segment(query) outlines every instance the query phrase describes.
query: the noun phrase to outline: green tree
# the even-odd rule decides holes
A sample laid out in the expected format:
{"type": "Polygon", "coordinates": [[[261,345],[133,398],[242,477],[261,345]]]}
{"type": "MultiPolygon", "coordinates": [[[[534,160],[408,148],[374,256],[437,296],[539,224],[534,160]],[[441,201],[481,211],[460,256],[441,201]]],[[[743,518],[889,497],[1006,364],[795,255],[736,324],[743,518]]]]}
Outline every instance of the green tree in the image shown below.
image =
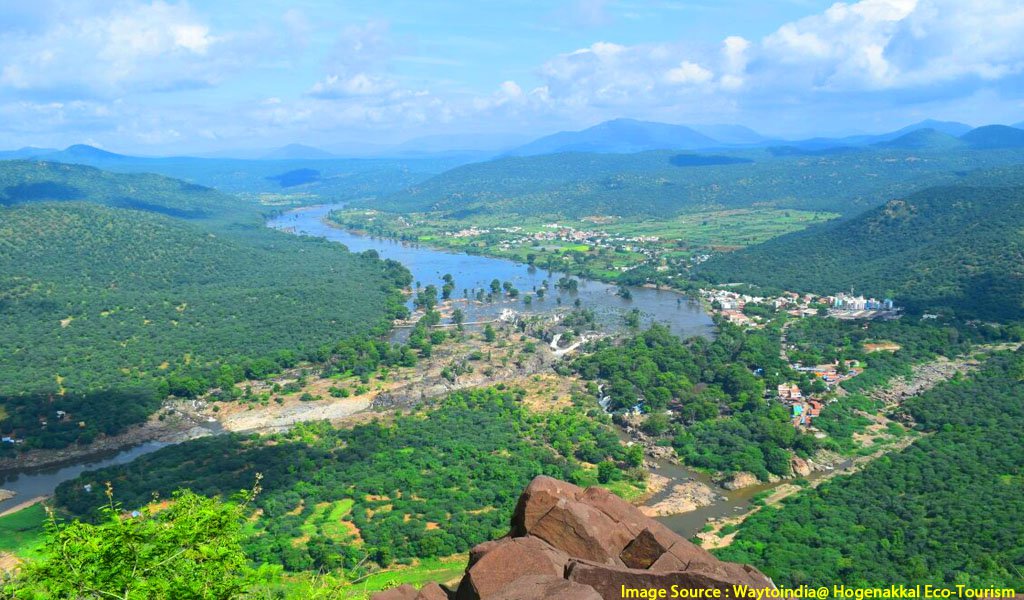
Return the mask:
{"type": "Polygon", "coordinates": [[[603,461],[598,464],[598,483],[609,483],[618,480],[621,474],[619,469],[613,461],[603,461]]]}
{"type": "Polygon", "coordinates": [[[256,580],[256,572],[250,567],[241,546],[241,526],[248,506],[258,489],[242,494],[239,502],[226,502],[198,495],[187,490],[177,492],[168,508],[125,515],[112,498],[112,489],[107,488],[108,504],[100,509],[102,519],[96,525],[77,521],[65,525],[51,517],[44,558],[36,562],[29,562],[5,592],[13,592],[14,598],[35,598],[42,592],[47,598],[196,599],[224,599],[238,597],[256,580]]]}

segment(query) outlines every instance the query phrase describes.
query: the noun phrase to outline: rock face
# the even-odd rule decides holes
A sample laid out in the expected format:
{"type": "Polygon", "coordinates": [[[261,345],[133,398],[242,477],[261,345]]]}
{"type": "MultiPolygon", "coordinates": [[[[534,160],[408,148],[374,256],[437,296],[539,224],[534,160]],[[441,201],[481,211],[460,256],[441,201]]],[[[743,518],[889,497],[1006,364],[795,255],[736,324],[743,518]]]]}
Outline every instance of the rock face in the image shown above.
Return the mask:
{"type": "Polygon", "coordinates": [[[758,484],[759,482],[756,476],[748,472],[738,472],[730,479],[722,484],[725,489],[732,490],[736,490],[758,484]]]}
{"type": "Polygon", "coordinates": [[[506,537],[481,544],[471,550],[468,568],[455,591],[431,584],[418,591],[406,585],[376,594],[374,600],[520,600],[551,598],[570,600],[621,599],[623,587],[637,589],[720,588],[728,598],[735,585],[757,588],[775,588],[771,580],[752,567],[722,561],[643,514],[635,507],[602,488],[582,488],[541,475],[534,479],[521,496],[512,519],[510,532],[506,537]]]}
{"type": "Polygon", "coordinates": [[[791,462],[791,468],[795,475],[802,477],[808,477],[812,472],[812,468],[808,461],[796,456],[793,456],[791,462]]]}

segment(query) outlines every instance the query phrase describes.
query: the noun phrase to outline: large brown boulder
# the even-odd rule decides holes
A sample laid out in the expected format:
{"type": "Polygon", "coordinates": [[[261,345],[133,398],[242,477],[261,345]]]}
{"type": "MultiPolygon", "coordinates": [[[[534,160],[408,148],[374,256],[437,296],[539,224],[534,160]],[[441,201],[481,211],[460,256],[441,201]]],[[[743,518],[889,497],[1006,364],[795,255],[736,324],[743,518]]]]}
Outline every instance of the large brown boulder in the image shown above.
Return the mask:
{"type": "Polygon", "coordinates": [[[537,523],[547,513],[562,499],[568,499],[575,500],[577,496],[584,492],[579,487],[547,476],[537,476],[527,487],[521,495],[512,518],[510,536],[519,537],[526,535],[537,523]]]}
{"type": "Polygon", "coordinates": [[[457,600],[477,600],[491,597],[513,582],[522,577],[532,575],[541,575],[563,578],[566,565],[570,558],[568,554],[556,549],[539,538],[528,536],[517,538],[504,538],[497,543],[485,542],[470,552],[478,557],[468,569],[459,586],[456,595],[457,600]]]}
{"type": "Polygon", "coordinates": [[[723,597],[733,597],[734,586],[741,586],[753,588],[773,588],[769,580],[751,567],[731,564],[724,568],[704,563],[684,570],[665,572],[657,572],[646,569],[633,569],[616,567],[575,560],[569,564],[566,576],[568,580],[592,587],[605,599],[622,599],[622,589],[663,589],[667,590],[678,589],[718,589],[724,592],[723,597]]]}
{"type": "Polygon", "coordinates": [[[594,507],[574,500],[560,499],[550,510],[539,519],[533,527],[528,529],[528,534],[543,539],[553,546],[573,556],[608,564],[623,564],[618,556],[633,538],[627,529],[619,525],[606,514],[594,507]]]}
{"type": "Polygon", "coordinates": [[[558,577],[537,575],[531,575],[520,578],[489,599],[490,600],[533,600],[546,599],[569,600],[602,600],[602,596],[592,587],[558,577]]]}
{"type": "MultiPolygon", "coordinates": [[[[719,589],[731,594],[735,585],[757,588],[774,588],[772,581],[751,566],[724,562],[645,515],[641,511],[603,488],[584,489],[542,475],[533,480],[519,499],[508,536],[476,546],[470,553],[467,570],[454,596],[458,600],[525,600],[535,598],[561,598],[572,600],[620,599],[623,587],[641,589],[662,588],[719,589]]],[[[426,587],[418,596],[377,594],[374,600],[435,600],[444,589],[430,590],[431,596],[425,596],[426,587]]],[[[384,593],[409,593],[397,588],[384,593]]]]}
{"type": "Polygon", "coordinates": [[[449,594],[446,590],[436,583],[431,582],[422,587],[414,600],[450,600],[449,594]]]}
{"type": "Polygon", "coordinates": [[[373,600],[450,600],[448,592],[438,584],[432,582],[427,584],[422,588],[418,590],[413,586],[406,584],[377,593],[373,595],[373,600]]]}
{"type": "Polygon", "coordinates": [[[415,600],[419,592],[415,587],[404,583],[403,585],[380,592],[373,595],[373,600],[415,600]]]}

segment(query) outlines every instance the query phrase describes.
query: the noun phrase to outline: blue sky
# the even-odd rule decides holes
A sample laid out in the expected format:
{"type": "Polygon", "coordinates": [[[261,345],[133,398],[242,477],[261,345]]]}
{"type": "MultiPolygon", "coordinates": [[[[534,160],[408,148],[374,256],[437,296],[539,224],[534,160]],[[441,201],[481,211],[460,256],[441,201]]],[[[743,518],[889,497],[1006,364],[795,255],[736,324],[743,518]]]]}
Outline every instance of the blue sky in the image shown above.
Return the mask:
{"type": "Polygon", "coordinates": [[[366,2],[229,2],[0,0],[0,147],[59,146],[84,142],[119,151],[154,154],[268,148],[295,142],[351,152],[434,134],[541,134],[585,127],[610,118],[627,117],[679,123],[740,123],[767,134],[791,137],[883,131],[929,117],[976,124],[1024,121],[1024,3],[1014,0],[867,0],[845,3],[799,0],[760,2],[732,0],[634,0],[366,2]]]}

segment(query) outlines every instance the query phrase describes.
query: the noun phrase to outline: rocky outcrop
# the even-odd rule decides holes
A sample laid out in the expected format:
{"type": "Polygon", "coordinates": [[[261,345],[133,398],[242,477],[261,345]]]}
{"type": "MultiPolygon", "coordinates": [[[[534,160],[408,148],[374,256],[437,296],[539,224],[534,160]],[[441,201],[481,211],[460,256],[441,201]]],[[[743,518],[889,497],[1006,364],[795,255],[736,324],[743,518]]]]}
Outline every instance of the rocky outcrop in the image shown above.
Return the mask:
{"type": "Polygon", "coordinates": [[[729,479],[723,482],[722,485],[724,488],[732,491],[759,484],[758,478],[754,474],[747,472],[737,472],[729,479]]]}
{"type": "Polygon", "coordinates": [[[757,588],[774,588],[772,581],[752,567],[722,561],[642,513],[635,507],[601,487],[585,489],[544,476],[534,479],[521,496],[513,516],[510,533],[506,537],[481,544],[471,550],[467,569],[457,588],[451,591],[433,584],[418,591],[405,585],[374,595],[374,600],[440,600],[439,592],[450,600],[520,600],[550,598],[573,600],[621,599],[623,587],[640,589],[717,588],[729,597],[735,585],[757,588]]]}
{"type": "Polygon", "coordinates": [[[809,462],[797,456],[793,456],[791,460],[791,467],[794,474],[800,477],[807,477],[813,472],[813,468],[809,462]]]}
{"type": "Polygon", "coordinates": [[[698,508],[711,505],[719,498],[710,486],[699,481],[690,481],[674,485],[668,497],[652,505],[640,507],[645,516],[656,517],[680,514],[693,511],[698,508]]]}

